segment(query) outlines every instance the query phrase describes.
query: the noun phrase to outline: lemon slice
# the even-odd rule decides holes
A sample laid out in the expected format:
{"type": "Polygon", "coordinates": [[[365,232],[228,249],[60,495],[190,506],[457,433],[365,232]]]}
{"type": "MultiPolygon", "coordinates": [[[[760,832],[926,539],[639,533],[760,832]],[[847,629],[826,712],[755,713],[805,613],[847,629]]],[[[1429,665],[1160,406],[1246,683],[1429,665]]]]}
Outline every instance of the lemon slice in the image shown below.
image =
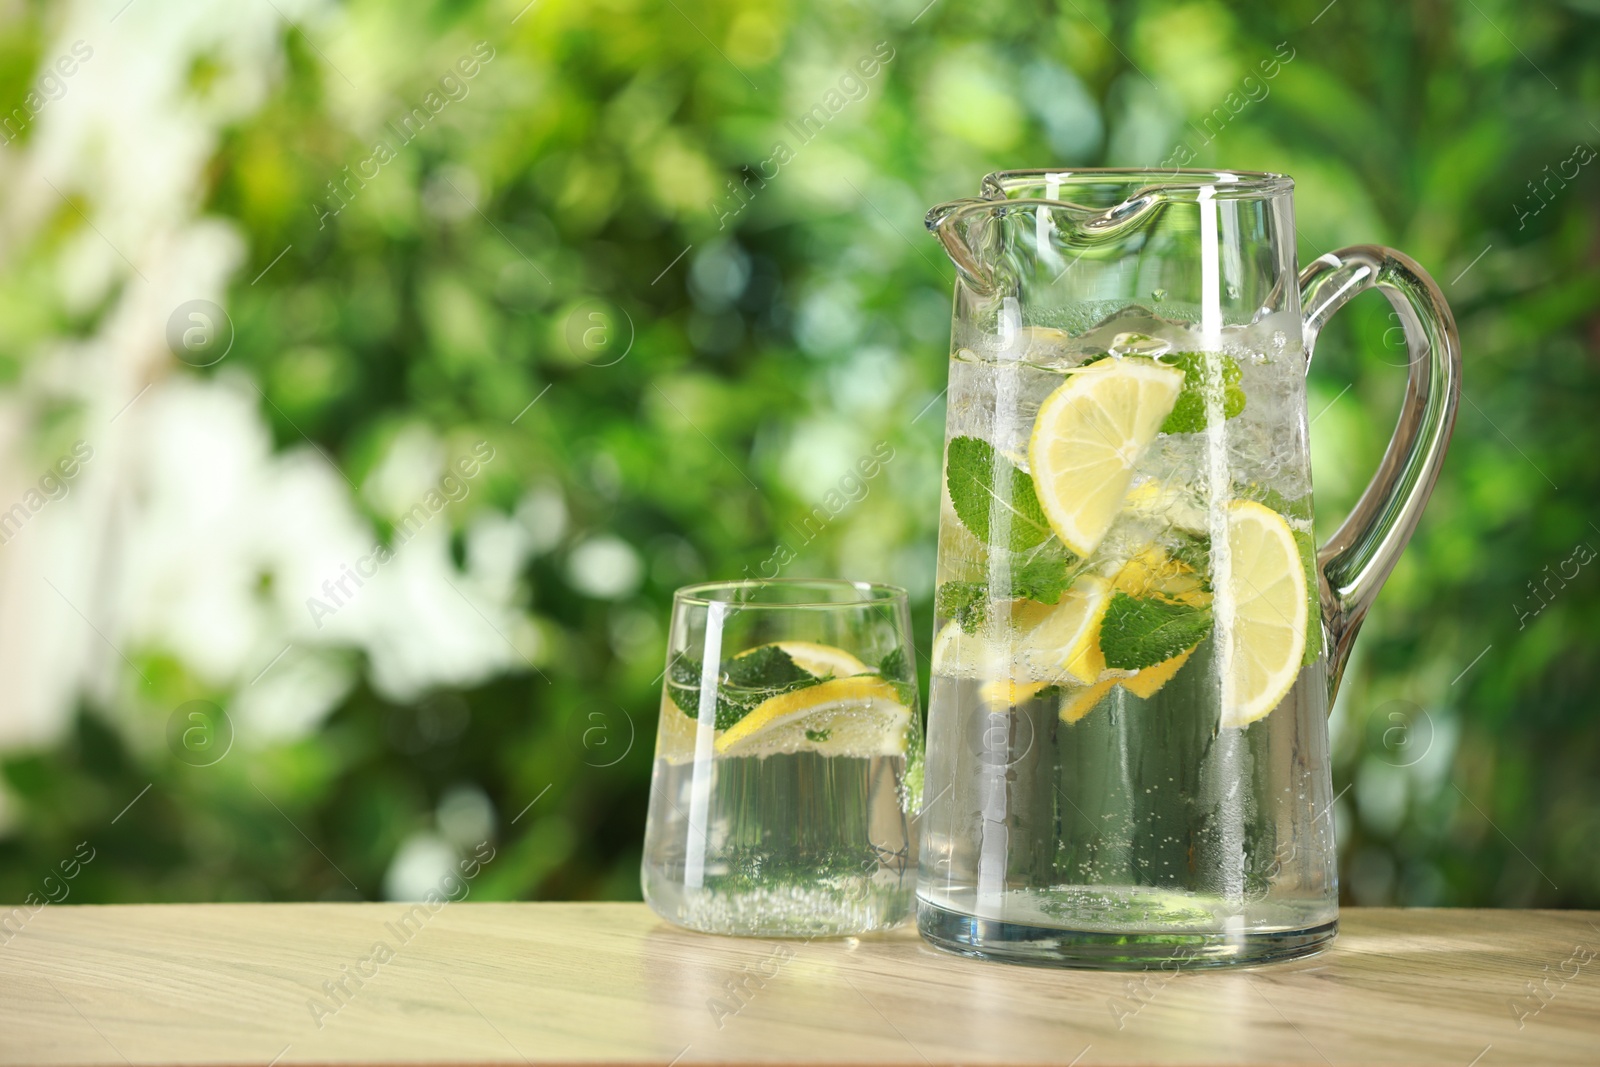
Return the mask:
{"type": "Polygon", "coordinates": [[[1154,439],[1182,389],[1183,371],[1143,358],[1106,359],[1071,374],[1040,406],[1030,439],[1029,459],[1038,499],[1055,533],[1070,550],[1087,558],[1107,533],[1123,504],[1140,455],[1154,439]]]}
{"type": "Polygon", "coordinates": [[[935,637],[931,652],[931,669],[933,674],[956,678],[991,678],[1006,671],[1009,665],[1009,653],[1004,646],[987,635],[968,634],[953,620],[945,625],[935,637]]]}
{"type": "Polygon", "coordinates": [[[1089,686],[1069,690],[1064,696],[1059,708],[1059,716],[1062,722],[1071,723],[1079,721],[1095,708],[1117,683],[1117,679],[1108,679],[1089,686]]]}
{"type": "Polygon", "coordinates": [[[692,760],[695,750],[698,722],[685,714],[667,694],[663,691],[660,710],[660,724],[658,729],[657,756],[670,763],[680,763],[692,760]]]}
{"type": "Polygon", "coordinates": [[[1228,551],[1230,562],[1227,589],[1232,605],[1232,621],[1221,635],[1221,726],[1241,728],[1271,713],[1295,684],[1301,668],[1309,616],[1305,571],[1293,532],[1281,515],[1255,501],[1235,500],[1228,506],[1228,551]]]}
{"type": "Polygon", "coordinates": [[[831,676],[841,678],[870,673],[872,669],[848,651],[829,645],[800,641],[778,641],[776,646],[784,652],[803,670],[817,677],[831,676]]]}
{"type": "Polygon", "coordinates": [[[877,676],[839,678],[767,699],[715,739],[714,746],[718,757],[753,756],[809,751],[829,756],[899,755],[905,752],[911,710],[902,703],[894,687],[877,676]]]}
{"type": "Polygon", "coordinates": [[[1194,651],[1193,647],[1176,656],[1138,671],[1135,675],[1121,680],[1120,684],[1130,692],[1142,699],[1149,699],[1167,683],[1183,667],[1194,651]]]}
{"type": "Polygon", "coordinates": [[[1201,576],[1188,564],[1171,556],[1160,546],[1151,545],[1135,555],[1120,568],[1113,582],[1115,590],[1140,598],[1155,595],[1197,606],[1203,606],[1210,602],[1211,596],[1204,589],[1201,576]]]}
{"type": "Polygon", "coordinates": [[[1112,584],[1104,578],[1086,574],[1079,577],[1054,607],[1046,609],[1042,616],[1022,638],[1015,654],[1015,674],[1033,681],[1085,685],[1099,681],[1106,665],[1099,647],[1099,629],[1111,599],[1112,584]]]}

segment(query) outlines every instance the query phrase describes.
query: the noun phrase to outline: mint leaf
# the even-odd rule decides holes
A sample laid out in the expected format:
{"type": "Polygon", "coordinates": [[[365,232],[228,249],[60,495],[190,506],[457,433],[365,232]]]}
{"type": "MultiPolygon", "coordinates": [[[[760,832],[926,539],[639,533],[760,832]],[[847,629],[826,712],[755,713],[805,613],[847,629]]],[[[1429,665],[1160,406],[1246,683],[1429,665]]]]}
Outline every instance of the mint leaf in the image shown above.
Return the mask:
{"type": "Polygon", "coordinates": [[[1011,574],[1011,592],[1013,597],[1025,598],[1054,605],[1072,584],[1077,574],[1078,559],[1063,548],[1059,553],[1049,554],[1041,553],[1013,567],[1011,574]]]}
{"type": "MultiPolygon", "coordinates": [[[[773,696],[818,684],[825,680],[802,669],[778,645],[763,645],[725,661],[720,666],[714,712],[716,730],[724,730],[735,724],[761,703],[773,696]]],[[[702,682],[700,663],[681,655],[670,665],[667,691],[674,703],[690,718],[699,719],[702,682]]]]}
{"type": "Polygon", "coordinates": [[[1203,536],[1181,536],[1168,550],[1170,556],[1192,568],[1200,580],[1202,589],[1211,592],[1210,571],[1210,538],[1203,536]]]}
{"type": "MultiPolygon", "coordinates": [[[[1047,604],[1056,604],[1076,578],[1080,560],[1062,550],[1051,554],[1041,553],[1030,559],[1012,564],[1008,598],[1032,600],[1047,604]]],[[[987,621],[989,613],[990,589],[988,583],[977,581],[952,581],[939,585],[935,598],[936,612],[941,616],[954,619],[962,630],[969,634],[976,634],[987,621]]]]}
{"type": "Polygon", "coordinates": [[[1019,551],[1038,545],[1051,536],[1052,532],[1039,504],[1031,477],[997,453],[991,444],[976,437],[959,436],[951,440],[948,447],[946,480],[953,506],[958,518],[980,541],[1019,551]]]}
{"type": "Polygon", "coordinates": [[[987,584],[982,582],[952,581],[939,585],[935,597],[935,610],[938,615],[953,619],[963,631],[970,635],[975,634],[980,630],[988,618],[988,599],[987,584]]]}
{"type": "Polygon", "coordinates": [[[1156,598],[1135,598],[1117,591],[1102,621],[1100,643],[1107,665],[1116,669],[1139,670],[1164,661],[1194,646],[1209,633],[1212,622],[1210,610],[1156,598]]]}
{"type": "Polygon", "coordinates": [[[879,663],[878,672],[881,677],[890,681],[909,681],[911,677],[910,667],[904,646],[896,646],[881,659],[879,663]]]}
{"type": "Polygon", "coordinates": [[[819,680],[799,666],[782,648],[775,644],[766,644],[740,654],[723,664],[722,671],[724,684],[746,689],[780,689],[793,686],[795,682],[813,682],[819,680]]]}
{"type": "MultiPolygon", "coordinates": [[[[1184,382],[1177,400],[1159,430],[1164,433],[1196,433],[1206,429],[1206,414],[1207,354],[1181,352],[1163,354],[1159,361],[1184,370],[1184,382]]],[[[1224,392],[1223,407],[1225,418],[1234,419],[1245,409],[1246,397],[1239,385],[1242,378],[1242,368],[1233,357],[1219,355],[1224,392]]]]}

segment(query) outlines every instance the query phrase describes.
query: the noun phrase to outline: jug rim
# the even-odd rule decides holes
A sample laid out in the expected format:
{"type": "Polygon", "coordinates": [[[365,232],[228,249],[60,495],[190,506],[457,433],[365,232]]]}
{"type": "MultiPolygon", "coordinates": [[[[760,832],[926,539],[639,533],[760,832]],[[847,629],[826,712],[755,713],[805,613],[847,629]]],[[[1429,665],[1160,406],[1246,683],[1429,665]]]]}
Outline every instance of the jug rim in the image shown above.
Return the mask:
{"type": "Polygon", "coordinates": [[[1189,194],[1198,196],[1201,190],[1210,189],[1216,199],[1241,199],[1264,198],[1292,192],[1294,181],[1288,174],[1261,171],[1179,168],[1143,167],[1139,168],[1031,168],[994,171],[983,177],[979,199],[993,202],[1030,203],[1071,203],[1069,199],[1059,195],[1059,190],[1094,185],[1120,185],[1128,188],[1124,201],[1135,199],[1148,191],[1158,190],[1167,198],[1189,194]],[[1016,196],[1015,191],[1042,186],[1048,191],[1053,184],[1058,195],[1016,196]]]}

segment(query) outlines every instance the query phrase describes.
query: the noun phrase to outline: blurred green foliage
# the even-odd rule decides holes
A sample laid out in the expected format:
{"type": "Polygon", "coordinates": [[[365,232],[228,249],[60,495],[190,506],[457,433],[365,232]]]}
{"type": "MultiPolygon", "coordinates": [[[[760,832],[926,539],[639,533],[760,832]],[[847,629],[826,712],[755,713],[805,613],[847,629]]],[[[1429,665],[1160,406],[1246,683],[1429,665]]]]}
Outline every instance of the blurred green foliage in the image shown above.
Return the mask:
{"type": "MultiPolygon", "coordinates": [[[[360,687],[311,735],[193,768],[160,744],[167,716],[85,705],[58,746],[3,755],[13,823],[0,841],[0,899],[20,900],[82,839],[99,851],[74,884],[73,901],[372,898],[407,835],[432,828],[447,790],[471,782],[494,802],[500,855],[475,886],[481,898],[635,898],[670,592],[688,580],[753,573],[789,545],[788,574],[896,580],[913,590],[919,638],[928,636],[951,271],[919,222],[932,203],[975,192],[984,172],[1016,166],[1154,165],[1184,152],[1191,165],[1284,171],[1296,177],[1301,262],[1348,243],[1393,243],[1432,270],[1455,309],[1464,343],[1466,391],[1452,453],[1421,530],[1367,623],[1333,720],[1345,897],[1359,903],[1600,906],[1600,619],[1596,568],[1585,567],[1524,623],[1530,586],[1599,533],[1600,165],[1547,183],[1578,145],[1600,146],[1600,26],[1593,3],[1424,5],[1135,2],[1007,5],[943,2],[647,4],[622,0],[397,5],[364,0],[332,26],[282,29],[285,67],[260,109],[226,130],[196,197],[245,235],[250,253],[227,300],[238,342],[223,368],[255,377],[281,448],[309,435],[359,483],[398,422],[420,417],[449,439],[487,437],[503,452],[474,505],[511,509],[530,485],[560,492],[567,518],[561,540],[528,565],[528,606],[546,642],[539,669],[398,706],[360,687]],[[595,533],[621,537],[642,561],[641,578],[617,596],[593,596],[572,581],[572,548],[595,533]],[[384,125],[421,101],[478,41],[493,50],[469,88],[405,145],[384,125]],[[868,490],[809,540],[797,530],[831,486],[880,441],[895,452],[868,490]],[[792,126],[832,90],[848,102],[807,141],[792,126]],[[374,178],[347,181],[382,136],[395,147],[374,178]],[[856,63],[890,55],[869,78],[856,63]]],[[[1336,318],[1310,373],[1320,534],[1329,534],[1379,461],[1403,388],[1405,354],[1386,304],[1373,295],[1336,318]]],[[[44,13],[11,23],[0,43],[0,105],[20,100],[50,28],[44,13]]],[[[197,690],[179,665],[152,662],[175,704],[197,690]]],[[[192,76],[196,95],[219,81],[203,64],[192,76]]]]}

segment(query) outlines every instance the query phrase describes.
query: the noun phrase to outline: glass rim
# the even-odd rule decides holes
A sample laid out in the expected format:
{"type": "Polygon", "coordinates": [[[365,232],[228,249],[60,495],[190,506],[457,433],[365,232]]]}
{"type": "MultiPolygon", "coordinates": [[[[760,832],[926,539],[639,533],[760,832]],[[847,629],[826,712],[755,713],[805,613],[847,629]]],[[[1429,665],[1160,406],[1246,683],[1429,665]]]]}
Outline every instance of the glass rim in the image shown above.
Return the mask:
{"type": "Polygon", "coordinates": [[[722,604],[744,609],[856,609],[875,605],[908,601],[908,593],[904,588],[887,583],[836,578],[776,578],[772,579],[742,579],[702,582],[681,587],[674,594],[674,603],[700,607],[722,604]],[[711,595],[718,592],[735,593],[776,588],[799,590],[807,587],[839,591],[849,590],[859,595],[854,600],[787,601],[748,599],[736,595],[720,596],[711,595]]]}
{"type": "Polygon", "coordinates": [[[1011,190],[1055,182],[1063,188],[1097,184],[1125,184],[1136,191],[1148,187],[1158,187],[1165,193],[1177,192],[1198,194],[1201,190],[1212,189],[1214,196],[1229,199],[1257,197],[1262,198],[1292,192],[1294,183],[1289,175],[1276,172],[1155,167],[1151,168],[1044,168],[995,171],[985,176],[981,186],[983,199],[1056,203],[1058,199],[1047,197],[1010,197],[1011,190]]]}

